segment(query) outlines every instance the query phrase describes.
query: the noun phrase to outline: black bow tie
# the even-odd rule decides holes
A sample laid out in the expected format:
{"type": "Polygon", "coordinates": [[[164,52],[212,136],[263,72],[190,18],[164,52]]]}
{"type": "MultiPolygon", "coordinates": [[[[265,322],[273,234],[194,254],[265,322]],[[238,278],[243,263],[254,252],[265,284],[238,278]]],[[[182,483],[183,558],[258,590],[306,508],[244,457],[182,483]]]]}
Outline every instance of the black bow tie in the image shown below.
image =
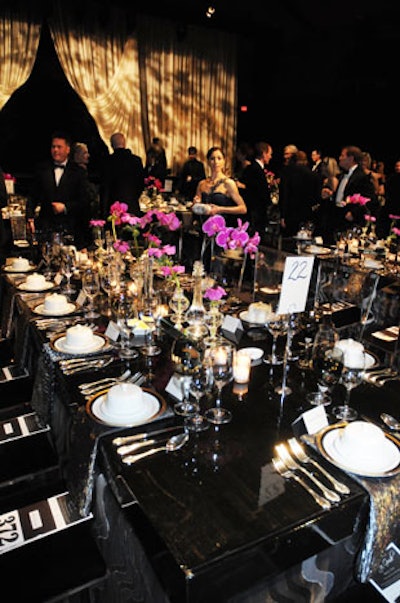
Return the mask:
{"type": "Polygon", "coordinates": [[[54,169],[58,168],[63,169],[65,169],[66,166],[64,165],[55,163],[54,165],[54,169]]]}

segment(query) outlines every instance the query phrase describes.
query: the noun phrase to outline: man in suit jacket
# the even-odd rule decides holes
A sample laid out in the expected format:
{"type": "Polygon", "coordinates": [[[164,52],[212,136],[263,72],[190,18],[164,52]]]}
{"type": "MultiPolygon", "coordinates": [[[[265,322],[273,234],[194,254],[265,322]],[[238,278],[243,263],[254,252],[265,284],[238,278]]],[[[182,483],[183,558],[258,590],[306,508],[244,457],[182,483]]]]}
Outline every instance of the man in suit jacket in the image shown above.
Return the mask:
{"type": "MultiPolygon", "coordinates": [[[[333,198],[334,203],[336,207],[336,226],[339,230],[352,228],[352,226],[364,224],[364,215],[367,213],[377,216],[379,208],[379,202],[375,192],[373,184],[368,176],[361,167],[361,163],[363,155],[361,149],[356,146],[344,146],[341,151],[338,162],[342,172],[339,176],[339,183],[333,198]],[[346,202],[347,198],[357,194],[371,200],[364,206],[358,204],[346,202]]],[[[324,196],[328,192],[323,189],[324,196]]]]}
{"type": "Polygon", "coordinates": [[[268,209],[272,204],[269,185],[265,173],[265,169],[271,159],[273,151],[271,145],[262,141],[255,144],[254,149],[254,160],[244,168],[241,178],[241,183],[245,186],[241,191],[247,207],[247,218],[250,223],[251,232],[257,231],[263,238],[268,221],[267,214],[268,209]]]}
{"type": "Polygon", "coordinates": [[[40,163],[36,168],[30,201],[30,221],[32,225],[34,207],[40,207],[39,214],[35,221],[35,229],[40,229],[48,239],[53,232],[71,235],[77,248],[82,249],[87,247],[91,241],[89,223],[90,217],[90,207],[86,193],[86,180],[87,176],[84,170],[75,163],[69,160],[71,145],[69,136],[61,132],[54,132],[51,137],[51,159],[40,163]]]}
{"type": "Polygon", "coordinates": [[[127,203],[129,213],[139,216],[140,214],[139,198],[144,189],[144,169],[142,160],[139,156],[132,153],[130,149],[126,148],[126,141],[125,136],[121,133],[114,133],[110,139],[110,144],[114,152],[106,159],[100,181],[100,200],[102,217],[106,219],[109,214],[110,207],[116,202],[127,203]]]}

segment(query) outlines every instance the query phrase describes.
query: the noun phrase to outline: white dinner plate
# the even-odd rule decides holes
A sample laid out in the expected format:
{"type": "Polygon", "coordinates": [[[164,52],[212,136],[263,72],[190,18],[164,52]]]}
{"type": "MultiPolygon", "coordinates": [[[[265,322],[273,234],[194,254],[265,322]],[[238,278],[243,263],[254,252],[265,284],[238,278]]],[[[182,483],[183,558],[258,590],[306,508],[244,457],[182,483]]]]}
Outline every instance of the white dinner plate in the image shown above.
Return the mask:
{"type": "Polygon", "coordinates": [[[317,435],[316,443],[321,454],[331,462],[342,469],[364,477],[389,477],[397,474],[400,470],[400,454],[399,445],[395,437],[385,433],[385,439],[384,446],[381,450],[381,455],[375,459],[374,463],[361,459],[351,459],[342,453],[339,445],[341,432],[346,427],[347,423],[340,423],[328,427],[317,435]]]}
{"type": "Polygon", "coordinates": [[[324,255],[331,254],[332,252],[330,248],[323,247],[314,245],[310,245],[306,247],[305,247],[304,251],[307,253],[318,255],[324,255]]]}
{"type": "Polygon", "coordinates": [[[378,270],[383,269],[384,266],[382,262],[376,260],[370,259],[365,259],[364,263],[364,267],[366,268],[378,270]]]}
{"type": "Polygon", "coordinates": [[[143,409],[141,413],[136,413],[132,416],[116,417],[107,413],[105,409],[105,401],[108,390],[103,390],[91,398],[86,405],[86,412],[95,420],[106,425],[118,427],[131,427],[141,425],[155,419],[165,411],[166,407],[166,403],[162,397],[156,392],[142,388],[143,394],[143,409]]]}
{"type": "Polygon", "coordinates": [[[46,291],[54,288],[56,283],[47,281],[45,286],[40,288],[34,287],[28,287],[26,283],[26,282],[20,284],[17,288],[20,290],[27,292],[37,292],[46,291]]]}
{"type": "Polygon", "coordinates": [[[46,310],[44,303],[41,303],[34,307],[33,310],[34,313],[45,316],[63,316],[68,315],[76,311],[77,307],[75,303],[67,303],[65,309],[61,311],[50,311],[46,310]]]}
{"type": "Polygon", "coordinates": [[[256,347],[246,347],[238,350],[238,353],[243,354],[245,354],[249,356],[251,360],[251,365],[254,366],[261,364],[264,353],[264,352],[265,351],[260,348],[256,347]]]}
{"type": "Polygon", "coordinates": [[[266,321],[258,321],[249,319],[249,315],[248,311],[243,311],[239,313],[239,318],[246,323],[251,326],[264,326],[266,321]]]}
{"type": "Polygon", "coordinates": [[[36,268],[36,266],[31,265],[25,270],[19,270],[15,269],[12,265],[7,265],[3,267],[3,269],[4,271],[10,273],[26,273],[34,271],[36,268]]]}
{"type": "Polygon", "coordinates": [[[377,358],[372,354],[367,352],[365,352],[365,370],[368,370],[374,367],[378,362],[377,358]]]}
{"type": "Polygon", "coordinates": [[[83,347],[81,346],[77,348],[75,347],[72,348],[66,344],[66,333],[59,335],[51,341],[51,346],[55,351],[70,354],[76,354],[83,355],[92,353],[96,352],[100,350],[106,345],[107,339],[104,335],[100,334],[94,334],[93,337],[94,339],[93,344],[87,347],[83,347]]]}

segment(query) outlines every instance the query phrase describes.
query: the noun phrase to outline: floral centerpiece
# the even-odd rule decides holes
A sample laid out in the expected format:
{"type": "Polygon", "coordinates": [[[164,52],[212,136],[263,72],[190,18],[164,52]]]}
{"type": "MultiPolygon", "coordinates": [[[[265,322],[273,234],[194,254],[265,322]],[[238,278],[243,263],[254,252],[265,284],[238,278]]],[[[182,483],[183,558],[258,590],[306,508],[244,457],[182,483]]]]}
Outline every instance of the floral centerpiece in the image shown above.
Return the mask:
{"type": "Polygon", "coordinates": [[[161,193],[163,189],[163,186],[161,181],[153,176],[148,176],[148,177],[144,179],[145,189],[145,193],[151,198],[149,199],[154,199],[158,196],[157,195],[161,193]]]}
{"type": "Polygon", "coordinates": [[[7,194],[12,195],[15,193],[15,187],[16,179],[12,174],[8,173],[4,173],[4,178],[6,189],[7,194]]]}
{"type": "Polygon", "coordinates": [[[370,198],[365,197],[360,194],[357,193],[347,197],[346,198],[343,202],[343,205],[347,205],[351,204],[355,205],[364,206],[370,201],[370,198]]]}

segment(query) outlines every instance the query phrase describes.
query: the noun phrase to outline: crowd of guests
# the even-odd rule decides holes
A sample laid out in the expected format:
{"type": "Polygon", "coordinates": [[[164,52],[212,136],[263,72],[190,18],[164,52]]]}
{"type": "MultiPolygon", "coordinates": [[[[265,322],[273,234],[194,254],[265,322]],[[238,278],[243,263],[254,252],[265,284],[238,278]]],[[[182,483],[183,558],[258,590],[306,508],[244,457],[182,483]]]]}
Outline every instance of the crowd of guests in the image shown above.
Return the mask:
{"type": "MultiPolygon", "coordinates": [[[[188,155],[174,181],[172,193],[178,194],[183,202],[207,203],[209,215],[222,214],[228,224],[237,224],[237,218],[248,221],[250,231],[259,233],[262,241],[268,243],[269,224],[273,221],[282,237],[295,237],[303,223],[313,223],[315,235],[321,236],[325,245],[334,243],[336,233],[365,223],[365,215],[370,214],[376,222],[376,231],[379,237],[385,237],[390,233],[391,215],[400,215],[400,158],[395,164],[393,173],[386,175],[383,164],[372,159],[370,153],[355,146],[343,146],[337,159],[323,154],[317,147],[309,155],[291,143],[284,147],[279,167],[274,174],[270,168],[274,150],[268,142],[260,141],[253,145],[245,143],[238,145],[234,162],[228,162],[223,149],[218,146],[210,147],[205,156],[207,165],[200,159],[197,147],[189,146],[188,155]]],[[[98,181],[94,182],[89,172],[90,154],[86,143],[74,142],[63,132],[54,132],[51,137],[49,158],[36,166],[31,190],[28,199],[27,217],[31,230],[47,233],[60,231],[70,234],[79,249],[85,248],[91,244],[90,218],[107,218],[111,205],[117,201],[126,203],[131,214],[140,215],[139,199],[149,178],[157,179],[163,186],[169,173],[165,151],[159,138],[153,138],[144,160],[127,148],[124,134],[117,132],[110,137],[111,152],[104,161],[98,181]]],[[[4,192],[4,176],[0,169],[0,201],[3,207],[7,202],[7,196],[4,192]]]]}

